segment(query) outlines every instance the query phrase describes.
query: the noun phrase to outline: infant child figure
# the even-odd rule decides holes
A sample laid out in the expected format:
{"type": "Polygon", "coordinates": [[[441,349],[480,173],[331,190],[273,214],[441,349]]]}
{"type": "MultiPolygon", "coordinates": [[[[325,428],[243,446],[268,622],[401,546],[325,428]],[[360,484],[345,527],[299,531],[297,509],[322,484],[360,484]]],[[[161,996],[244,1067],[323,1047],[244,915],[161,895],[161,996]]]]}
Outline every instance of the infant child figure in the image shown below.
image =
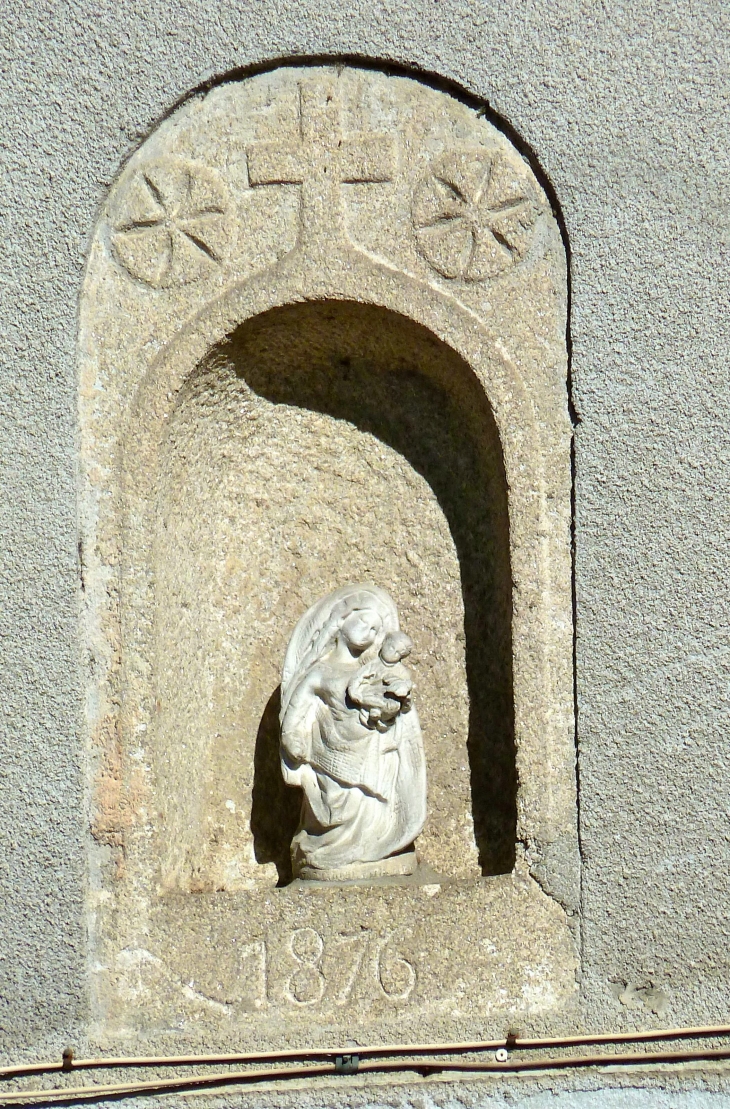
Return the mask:
{"type": "Polygon", "coordinates": [[[411,707],[412,679],[409,671],[401,661],[410,654],[413,646],[412,640],[405,633],[398,631],[388,634],[384,639],[378,656],[358,670],[348,684],[347,695],[351,702],[359,708],[360,721],[365,726],[385,732],[401,712],[408,712],[411,707]]]}

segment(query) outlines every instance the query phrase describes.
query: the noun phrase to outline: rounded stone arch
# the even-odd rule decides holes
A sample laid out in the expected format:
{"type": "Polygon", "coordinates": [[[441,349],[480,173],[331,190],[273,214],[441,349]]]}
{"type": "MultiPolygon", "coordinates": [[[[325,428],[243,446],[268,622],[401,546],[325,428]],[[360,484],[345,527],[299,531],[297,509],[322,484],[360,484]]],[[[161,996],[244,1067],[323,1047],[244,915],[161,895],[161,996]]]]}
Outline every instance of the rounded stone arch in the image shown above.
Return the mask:
{"type": "MultiPolygon", "coordinates": [[[[445,652],[423,635],[424,648],[453,676],[462,667],[467,715],[452,710],[468,770],[458,765],[457,743],[432,744],[432,760],[444,760],[438,821],[450,820],[444,781],[465,771],[467,803],[452,829],[424,841],[445,876],[464,879],[515,871],[530,875],[564,909],[577,907],[577,824],[574,763],[570,425],[565,342],[566,272],[561,235],[538,183],[489,121],[404,77],[333,73],[325,68],[264,75],[216,91],[161,127],[129,163],[104,209],[93,245],[81,311],[80,404],[82,472],[81,524],[85,555],[84,639],[92,660],[87,715],[90,746],[94,873],[126,928],[152,929],[158,897],[184,892],[257,894],[283,879],[281,849],[254,810],[271,810],[276,672],[293,619],[321,593],[354,575],[330,565],[324,575],[279,575],[273,624],[249,603],[253,588],[242,589],[233,607],[203,574],[184,577],[191,550],[243,576],[248,555],[225,545],[246,516],[234,479],[221,468],[243,420],[270,422],[256,496],[264,505],[272,487],[271,442],[298,443],[291,429],[340,438],[353,471],[331,477],[384,499],[389,481],[368,485],[366,453],[384,459],[396,485],[431,514],[429,565],[383,584],[432,581],[440,557],[454,581],[500,579],[466,629],[468,655],[481,632],[500,657],[492,672],[482,658],[471,676],[452,643],[445,652]],[[494,237],[511,245],[507,254],[476,253],[477,237],[490,231],[469,208],[466,256],[454,238],[444,249],[422,234],[435,185],[447,171],[467,183],[484,170],[504,197],[523,190],[530,213],[494,237]],[[338,163],[340,182],[311,185],[289,116],[320,111],[317,142],[339,97],[343,143],[354,142],[351,164],[338,163]],[[407,379],[413,406],[463,466],[453,475],[444,461],[419,454],[415,422],[405,440],[379,412],[385,380],[407,379]],[[246,172],[225,152],[240,99],[252,110],[246,172]],[[164,206],[169,255],[151,235],[155,204],[164,206]],[[275,124],[286,132],[285,142],[269,143],[265,113],[281,93],[275,124]],[[241,644],[259,628],[260,682],[241,644]],[[464,520],[454,489],[471,469],[464,520]],[[404,151],[390,160],[386,120],[404,151]],[[307,380],[293,372],[310,356],[317,371],[307,380]],[[480,547],[469,534],[485,522],[490,539],[480,547]],[[248,696],[256,708],[250,719],[236,709],[248,696]],[[490,682],[498,669],[502,685],[492,704],[490,682]],[[251,781],[230,769],[249,759],[251,781]],[[190,612],[205,608],[205,622],[190,625],[190,612]],[[200,516],[207,499],[216,504],[216,516],[200,516]],[[479,734],[479,722],[500,702],[495,715],[479,734]],[[289,342],[291,359],[271,350],[289,342]],[[251,686],[230,675],[254,673],[251,686]],[[436,119],[423,141],[416,131],[436,119]]],[[[119,924],[99,912],[99,951],[114,941],[119,924]]],[[[397,540],[414,538],[411,566],[424,561],[415,532],[400,524],[397,540]]],[[[542,926],[562,932],[551,906],[535,909],[542,926]]],[[[456,609],[445,607],[444,638],[457,639],[456,609]]],[[[372,578],[389,570],[373,561],[372,578]]]]}

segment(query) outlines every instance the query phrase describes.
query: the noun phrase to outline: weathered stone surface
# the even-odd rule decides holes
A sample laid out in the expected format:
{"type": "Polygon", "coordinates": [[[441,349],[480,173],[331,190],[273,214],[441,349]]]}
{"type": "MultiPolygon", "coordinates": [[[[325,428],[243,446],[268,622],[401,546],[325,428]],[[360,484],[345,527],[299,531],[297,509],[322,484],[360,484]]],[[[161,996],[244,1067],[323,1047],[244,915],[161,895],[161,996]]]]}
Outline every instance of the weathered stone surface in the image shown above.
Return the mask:
{"type": "MultiPolygon", "coordinates": [[[[448,880],[471,880],[474,906],[485,896],[484,912],[450,912],[421,942],[419,975],[435,998],[449,996],[451,972],[434,954],[448,942],[464,957],[464,1020],[485,1012],[485,988],[500,1008],[529,1013],[525,982],[536,975],[547,1007],[563,1008],[576,989],[569,916],[577,905],[575,806],[570,579],[570,471],[565,342],[566,275],[562,241],[545,196],[525,161],[492,125],[458,100],[411,80],[352,68],[284,69],[223,87],[176,112],[138,151],[111,192],[96,233],[82,302],[81,413],[86,639],[98,663],[90,683],[88,733],[99,758],[90,782],[96,855],[94,947],[104,968],[140,950],[167,967],[176,964],[175,929],[155,933],[159,898],[182,892],[215,917],[223,894],[249,891],[236,918],[244,947],[265,942],[267,914],[276,935],[298,931],[275,907],[288,904],[273,888],[291,879],[289,848],[300,802],[278,775],[279,671],[290,629],[311,602],[348,581],[373,581],[393,594],[417,649],[412,659],[423,723],[429,791],[428,819],[417,844],[422,863],[448,880]],[[483,882],[516,866],[525,882],[531,868],[547,888],[555,871],[560,903],[535,885],[509,952],[507,977],[489,986],[466,970],[474,935],[507,926],[483,882]],[[556,955],[538,971],[524,961],[521,936],[535,933],[556,955]]],[[[149,986],[131,994],[116,973],[101,972],[96,993],[97,1026],[120,1032],[157,1012],[149,986]]],[[[383,936],[402,932],[415,886],[402,904],[391,890],[363,892],[383,936]]],[[[332,893],[317,936],[348,936],[358,893],[332,893]]],[[[257,1036],[277,1037],[283,1027],[274,1001],[257,1015],[257,1036]]],[[[333,1027],[345,1034],[353,1018],[345,1007],[333,1027]]],[[[158,1032],[171,1019],[163,1005],[158,1032]]]]}
{"type": "Polygon", "coordinates": [[[478,1036],[480,1028],[502,1028],[518,1012],[523,1020],[539,1020],[559,1012],[564,1020],[575,1010],[574,948],[561,911],[530,879],[509,877],[421,885],[305,888],[306,883],[261,894],[168,895],[155,902],[143,941],[120,950],[100,974],[99,991],[109,1004],[103,1025],[94,1030],[104,1038],[152,1034],[159,1042],[174,1033],[176,1042],[211,1042],[211,1037],[229,1043],[258,1045],[285,1044],[306,1034],[307,1043],[336,1046],[350,1038],[358,1042],[429,1042],[478,1036]]]}

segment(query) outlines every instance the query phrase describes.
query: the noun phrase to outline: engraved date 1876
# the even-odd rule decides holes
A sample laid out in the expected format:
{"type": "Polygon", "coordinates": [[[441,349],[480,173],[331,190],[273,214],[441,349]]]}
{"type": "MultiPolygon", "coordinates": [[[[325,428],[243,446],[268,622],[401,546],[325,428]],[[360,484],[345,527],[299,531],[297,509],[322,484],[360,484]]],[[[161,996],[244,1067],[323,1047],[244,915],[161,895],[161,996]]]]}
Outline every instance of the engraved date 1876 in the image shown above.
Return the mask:
{"type": "Polygon", "coordinates": [[[343,1006],[356,998],[384,999],[392,1003],[407,1002],[416,987],[417,975],[415,965],[395,948],[389,936],[363,929],[355,933],[325,937],[310,926],[294,930],[277,945],[262,940],[240,948],[241,991],[256,1009],[283,1002],[298,1007],[325,1005],[343,1006]]]}

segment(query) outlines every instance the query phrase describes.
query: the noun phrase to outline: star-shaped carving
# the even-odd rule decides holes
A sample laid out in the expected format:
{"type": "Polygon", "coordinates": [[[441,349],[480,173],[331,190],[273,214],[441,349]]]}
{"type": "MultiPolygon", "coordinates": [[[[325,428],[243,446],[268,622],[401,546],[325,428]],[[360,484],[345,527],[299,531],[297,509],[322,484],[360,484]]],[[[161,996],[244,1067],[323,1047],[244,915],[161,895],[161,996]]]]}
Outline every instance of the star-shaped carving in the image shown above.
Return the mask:
{"type": "Polygon", "coordinates": [[[428,174],[415,190],[412,211],[414,229],[419,250],[437,272],[448,278],[477,282],[498,276],[523,259],[528,250],[539,209],[525,171],[497,152],[483,147],[448,152],[433,163],[428,174]]]}
{"type": "Polygon", "coordinates": [[[167,288],[185,285],[211,275],[221,264],[227,251],[230,235],[227,201],[222,186],[212,172],[196,165],[178,160],[168,159],[145,164],[134,175],[124,196],[112,236],[112,243],[117,259],[131,276],[155,288],[167,288]]]}

